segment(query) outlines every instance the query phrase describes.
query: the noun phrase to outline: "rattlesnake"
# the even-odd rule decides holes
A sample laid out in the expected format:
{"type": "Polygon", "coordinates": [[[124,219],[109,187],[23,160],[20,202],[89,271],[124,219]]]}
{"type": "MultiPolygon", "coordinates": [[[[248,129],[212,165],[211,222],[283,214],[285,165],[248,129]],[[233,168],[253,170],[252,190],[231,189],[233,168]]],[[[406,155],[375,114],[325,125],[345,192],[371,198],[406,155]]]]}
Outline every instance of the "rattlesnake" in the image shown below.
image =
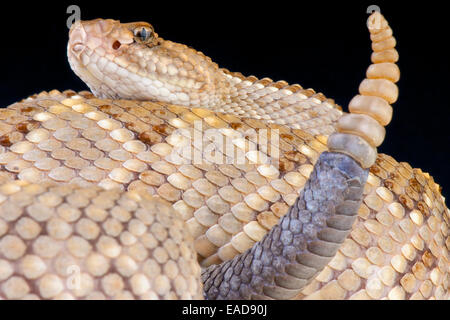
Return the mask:
{"type": "Polygon", "coordinates": [[[382,14],[374,13],[368,21],[374,53],[359,95],[351,101],[348,115],[332,100],[313,90],[279,81],[249,77],[220,68],[209,58],[192,48],[161,39],[150,24],[141,22],[128,24],[102,19],[76,23],[71,27],[68,51],[70,66],[93,92],[53,91],[41,93],[0,110],[0,298],[15,299],[155,299],[201,299],[288,299],[448,299],[449,273],[449,212],[437,185],[429,175],[375,151],[385,138],[385,127],[392,119],[392,105],[398,98],[398,57],[392,32],[382,14]],[[231,143],[232,148],[224,148],[223,141],[231,143]]]}

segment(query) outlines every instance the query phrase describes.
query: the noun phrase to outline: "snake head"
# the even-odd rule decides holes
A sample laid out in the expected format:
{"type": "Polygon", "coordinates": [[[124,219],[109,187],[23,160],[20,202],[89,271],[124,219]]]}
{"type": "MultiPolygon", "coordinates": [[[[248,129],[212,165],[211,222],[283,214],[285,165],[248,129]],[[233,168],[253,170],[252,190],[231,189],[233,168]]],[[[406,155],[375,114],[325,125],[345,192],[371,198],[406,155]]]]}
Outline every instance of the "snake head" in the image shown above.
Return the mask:
{"type": "Polygon", "coordinates": [[[134,45],[139,47],[143,45],[148,47],[152,47],[158,44],[158,36],[154,31],[153,26],[146,22],[120,23],[120,21],[109,19],[97,19],[88,21],[78,21],[73,24],[69,32],[69,37],[68,50],[69,58],[73,55],[80,59],[84,50],[99,51],[105,51],[105,53],[116,54],[121,51],[126,51],[128,47],[134,45]]]}
{"type": "Polygon", "coordinates": [[[138,64],[136,58],[139,54],[133,54],[158,45],[160,41],[152,26],[145,22],[123,23],[119,21],[110,19],[96,19],[88,21],[77,21],[70,27],[68,46],[67,51],[70,65],[74,71],[91,89],[98,96],[104,98],[132,98],[117,89],[123,80],[132,74],[137,72],[143,66],[138,64]],[[121,74],[117,72],[119,67],[123,69],[121,74]]]}
{"type": "Polygon", "coordinates": [[[158,101],[187,106],[200,104],[210,106],[217,102],[222,92],[228,90],[228,83],[226,77],[210,59],[200,52],[186,46],[162,39],[155,32],[153,26],[145,22],[122,23],[116,20],[106,19],[98,19],[89,21],[79,21],[73,24],[69,32],[68,53],[69,63],[73,70],[89,87],[96,96],[101,98],[141,100],[158,101]]]}

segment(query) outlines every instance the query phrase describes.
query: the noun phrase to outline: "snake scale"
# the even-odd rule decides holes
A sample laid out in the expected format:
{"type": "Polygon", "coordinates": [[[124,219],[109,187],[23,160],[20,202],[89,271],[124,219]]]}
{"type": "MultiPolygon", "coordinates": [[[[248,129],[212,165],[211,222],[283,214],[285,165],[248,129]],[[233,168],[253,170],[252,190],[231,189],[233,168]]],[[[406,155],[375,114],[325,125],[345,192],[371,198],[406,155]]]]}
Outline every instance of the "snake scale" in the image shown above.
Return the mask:
{"type": "Polygon", "coordinates": [[[372,62],[355,98],[350,102],[348,114],[321,93],[284,82],[245,76],[218,67],[211,59],[189,47],[162,39],[150,24],[142,22],[125,24],[112,20],[78,21],[71,27],[67,54],[72,68],[93,92],[51,91],[31,96],[0,111],[0,299],[409,299],[449,299],[449,213],[439,187],[428,174],[377,152],[385,137],[385,127],[392,120],[392,105],[397,99],[400,74],[392,29],[381,14],[373,13],[368,23],[373,49],[372,62]]]}

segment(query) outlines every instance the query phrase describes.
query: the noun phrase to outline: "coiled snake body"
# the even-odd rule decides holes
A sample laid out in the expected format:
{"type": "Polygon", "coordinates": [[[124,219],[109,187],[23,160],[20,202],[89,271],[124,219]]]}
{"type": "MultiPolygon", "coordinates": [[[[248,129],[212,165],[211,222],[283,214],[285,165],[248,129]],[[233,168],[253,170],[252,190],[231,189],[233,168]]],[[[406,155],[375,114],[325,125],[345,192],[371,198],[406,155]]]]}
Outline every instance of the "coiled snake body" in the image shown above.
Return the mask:
{"type": "Polygon", "coordinates": [[[44,92],[0,110],[0,299],[266,299],[449,299],[449,213],[438,186],[428,174],[375,151],[385,138],[385,127],[392,119],[392,105],[398,98],[398,57],[392,32],[383,16],[375,12],[369,22],[374,54],[367,75],[346,114],[330,99],[302,86],[245,76],[220,68],[207,57],[193,49],[160,38],[148,23],[123,24],[113,20],[96,20],[76,23],[71,27],[68,51],[70,66],[93,92],[44,92]]]}

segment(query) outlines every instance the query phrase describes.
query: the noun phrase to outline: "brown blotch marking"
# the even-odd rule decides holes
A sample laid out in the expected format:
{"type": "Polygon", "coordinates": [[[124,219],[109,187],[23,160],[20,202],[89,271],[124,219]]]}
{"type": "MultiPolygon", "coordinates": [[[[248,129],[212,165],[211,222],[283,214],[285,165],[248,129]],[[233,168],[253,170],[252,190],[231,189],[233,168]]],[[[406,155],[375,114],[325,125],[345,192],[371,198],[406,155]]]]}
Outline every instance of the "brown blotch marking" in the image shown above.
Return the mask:
{"type": "Polygon", "coordinates": [[[162,142],[162,137],[156,133],[152,131],[145,131],[138,135],[139,140],[148,145],[154,145],[154,144],[162,142]]]}
{"type": "Polygon", "coordinates": [[[389,179],[384,181],[384,186],[391,191],[393,191],[394,187],[394,182],[391,180],[389,179]]]}
{"type": "Polygon", "coordinates": [[[275,83],[271,85],[275,87],[277,87],[275,88],[281,89],[289,85],[288,84],[287,82],[282,80],[283,81],[278,81],[275,83]]]}
{"type": "Polygon", "coordinates": [[[428,206],[427,206],[425,202],[421,201],[419,201],[417,205],[417,207],[422,214],[424,214],[427,218],[430,215],[428,206]]]}
{"type": "Polygon", "coordinates": [[[431,268],[433,267],[435,263],[435,259],[431,251],[427,250],[428,251],[425,251],[422,257],[422,261],[423,261],[426,267],[431,268]]]}
{"type": "Polygon", "coordinates": [[[238,72],[235,72],[231,73],[233,76],[238,78],[244,81],[246,78],[242,73],[238,72]]]}
{"type": "Polygon", "coordinates": [[[138,129],[135,123],[129,122],[122,122],[125,128],[127,128],[129,130],[134,132],[135,133],[139,133],[138,130],[138,129]]]}
{"type": "Polygon", "coordinates": [[[409,180],[409,183],[411,187],[414,191],[419,192],[419,193],[422,192],[422,187],[419,183],[415,178],[413,178],[409,180]]]}
{"type": "Polygon", "coordinates": [[[166,136],[170,135],[173,131],[171,127],[166,124],[163,124],[159,125],[155,125],[151,128],[158,133],[166,136]]]}
{"type": "Polygon", "coordinates": [[[375,175],[378,175],[380,171],[380,168],[378,166],[374,165],[370,168],[370,172],[375,175]]]}
{"type": "Polygon", "coordinates": [[[267,128],[267,124],[264,121],[256,119],[248,118],[242,120],[244,121],[244,122],[254,129],[255,129],[256,132],[261,129],[265,129],[267,128]]]}
{"type": "Polygon", "coordinates": [[[16,125],[16,130],[22,133],[26,134],[33,130],[38,128],[40,125],[41,124],[37,121],[33,120],[28,120],[30,121],[25,121],[16,125]]]}
{"type": "Polygon", "coordinates": [[[298,163],[303,164],[307,162],[307,158],[301,153],[297,151],[289,151],[284,154],[285,158],[296,163],[298,163]]]}
{"type": "Polygon", "coordinates": [[[116,40],[112,45],[112,48],[115,50],[117,50],[121,47],[121,43],[120,42],[116,40]]]}
{"type": "Polygon", "coordinates": [[[102,105],[98,107],[99,110],[113,116],[117,116],[121,113],[114,112],[114,108],[115,110],[117,107],[109,105],[102,105]]]}
{"type": "MultiPolygon", "coordinates": [[[[387,172],[378,165],[376,164],[370,168],[370,172],[379,177],[383,179],[387,179],[388,177],[388,176],[387,172]]],[[[381,162],[382,164],[381,160],[377,159],[379,165],[381,162]]]]}
{"type": "Polygon", "coordinates": [[[398,195],[400,195],[402,192],[402,190],[400,186],[394,181],[390,179],[388,179],[384,181],[384,186],[394,193],[398,195]]]}
{"type": "Polygon", "coordinates": [[[21,112],[24,113],[30,113],[38,110],[37,108],[29,106],[30,107],[25,107],[21,108],[21,112]]]}
{"type": "Polygon", "coordinates": [[[160,108],[153,111],[152,112],[155,116],[163,120],[167,120],[166,121],[177,117],[177,115],[165,109],[162,109],[165,107],[158,107],[160,108]]]}
{"type": "Polygon", "coordinates": [[[412,210],[414,207],[414,203],[407,195],[403,195],[403,194],[399,196],[399,200],[402,205],[410,210],[412,210]]]}
{"type": "Polygon", "coordinates": [[[155,110],[159,110],[163,108],[165,108],[165,104],[161,102],[155,103],[157,102],[144,101],[139,104],[139,105],[145,109],[151,112],[154,112],[155,110]]]}
{"type": "Polygon", "coordinates": [[[242,123],[232,122],[234,123],[230,123],[230,127],[234,130],[238,130],[238,129],[242,128],[242,123]]]}
{"type": "Polygon", "coordinates": [[[294,163],[284,158],[283,158],[279,160],[279,171],[282,173],[290,172],[294,170],[295,166],[294,163]]]}
{"type": "Polygon", "coordinates": [[[337,104],[335,104],[334,100],[328,99],[332,101],[330,103],[334,104],[337,110],[338,110],[342,112],[343,112],[343,110],[342,106],[341,106],[337,104]]]}
{"type": "Polygon", "coordinates": [[[9,135],[6,134],[6,135],[1,136],[0,139],[0,145],[5,147],[9,147],[13,144],[10,139],[9,135]]]}
{"type": "Polygon", "coordinates": [[[161,109],[158,109],[154,111],[156,115],[157,114],[161,116],[163,116],[167,115],[167,112],[165,110],[161,109]]]}
{"type": "Polygon", "coordinates": [[[161,174],[154,171],[145,171],[140,174],[139,179],[143,180],[141,181],[146,181],[145,183],[156,186],[159,186],[163,184],[165,180],[164,176],[161,174]]]}
{"type": "Polygon", "coordinates": [[[296,84],[292,85],[285,89],[292,91],[290,92],[295,93],[301,90],[303,90],[302,86],[299,85],[299,84],[296,84]]]}
{"type": "Polygon", "coordinates": [[[71,90],[67,90],[62,93],[67,96],[68,98],[72,98],[70,97],[77,95],[77,92],[71,90]]]}
{"type": "Polygon", "coordinates": [[[310,97],[311,97],[317,93],[312,89],[306,89],[308,90],[303,90],[303,92],[301,92],[309,98],[310,97]]]}
{"type": "Polygon", "coordinates": [[[278,217],[279,217],[286,214],[289,208],[285,203],[278,202],[274,204],[270,207],[270,208],[273,213],[278,217]]]}
{"type": "Polygon", "coordinates": [[[299,129],[293,129],[292,131],[294,134],[295,135],[301,139],[306,142],[308,142],[312,140],[315,140],[314,136],[308,133],[303,130],[299,129]]]}
{"type": "Polygon", "coordinates": [[[399,179],[399,175],[397,173],[393,172],[389,174],[389,178],[393,180],[394,180],[394,181],[399,179]]]}
{"type": "Polygon", "coordinates": [[[88,91],[82,91],[78,93],[80,94],[79,95],[85,98],[86,99],[90,99],[95,98],[95,95],[88,91]]]}
{"type": "Polygon", "coordinates": [[[406,195],[416,201],[420,200],[419,199],[419,194],[413,190],[414,189],[408,186],[406,188],[405,186],[405,191],[406,195]]]}
{"type": "Polygon", "coordinates": [[[292,142],[294,139],[294,138],[291,134],[282,133],[280,136],[281,138],[290,141],[288,142],[292,142]]]}
{"type": "Polygon", "coordinates": [[[311,117],[314,118],[318,117],[318,115],[319,115],[317,111],[313,110],[309,110],[309,112],[308,112],[311,117]]]}

